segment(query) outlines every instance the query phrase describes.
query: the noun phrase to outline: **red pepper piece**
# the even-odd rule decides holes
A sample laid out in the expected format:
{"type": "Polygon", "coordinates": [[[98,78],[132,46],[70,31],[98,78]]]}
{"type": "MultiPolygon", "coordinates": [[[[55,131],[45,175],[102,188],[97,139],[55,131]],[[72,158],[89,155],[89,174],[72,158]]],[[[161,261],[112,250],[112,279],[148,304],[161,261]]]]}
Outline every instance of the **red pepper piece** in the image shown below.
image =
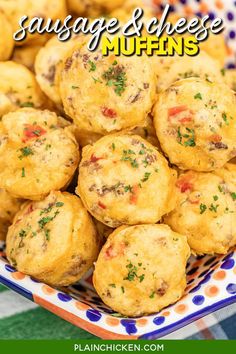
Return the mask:
{"type": "Polygon", "coordinates": [[[103,158],[101,157],[96,157],[93,153],[90,158],[90,162],[95,163],[103,158]]]}
{"type": "Polygon", "coordinates": [[[193,184],[190,180],[190,176],[186,175],[181,177],[177,180],[176,185],[179,189],[180,189],[181,193],[185,193],[187,191],[192,191],[193,189],[193,184]]]}
{"type": "Polygon", "coordinates": [[[103,203],[99,201],[98,204],[99,207],[103,209],[106,209],[106,207],[103,203]]]}
{"type": "Polygon", "coordinates": [[[186,112],[186,116],[179,119],[177,120],[181,123],[187,123],[192,121],[192,116],[193,112],[185,105],[179,105],[181,106],[176,106],[168,109],[168,120],[174,119],[178,117],[175,116],[177,116],[183,112],[186,112]]]}
{"type": "Polygon", "coordinates": [[[104,116],[108,118],[113,118],[117,117],[117,114],[115,110],[111,108],[105,107],[101,107],[101,111],[104,116]]]}
{"type": "Polygon", "coordinates": [[[38,138],[43,135],[47,133],[47,131],[42,128],[42,127],[38,125],[34,125],[26,124],[23,132],[23,136],[24,136],[22,140],[23,142],[27,142],[26,141],[34,138],[38,138]]]}
{"type": "Polygon", "coordinates": [[[132,204],[136,204],[138,200],[138,193],[139,187],[138,185],[134,185],[132,189],[132,193],[130,197],[130,203],[132,204]]]}

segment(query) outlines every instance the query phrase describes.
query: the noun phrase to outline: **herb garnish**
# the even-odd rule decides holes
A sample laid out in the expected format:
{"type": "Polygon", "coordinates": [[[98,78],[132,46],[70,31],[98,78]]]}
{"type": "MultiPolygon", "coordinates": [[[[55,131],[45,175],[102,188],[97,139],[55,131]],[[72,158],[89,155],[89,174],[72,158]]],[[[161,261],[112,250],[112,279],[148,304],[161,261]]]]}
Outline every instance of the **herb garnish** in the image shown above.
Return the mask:
{"type": "Polygon", "coordinates": [[[207,207],[206,205],[201,203],[200,206],[200,214],[202,214],[206,211],[207,207]]]}
{"type": "Polygon", "coordinates": [[[229,125],[229,123],[226,113],[222,113],[222,117],[226,125],[229,125]]]}
{"type": "Polygon", "coordinates": [[[198,92],[194,97],[194,99],[198,99],[202,100],[202,96],[200,92],[198,92]]]}
{"type": "Polygon", "coordinates": [[[34,103],[32,102],[23,102],[25,103],[21,103],[20,106],[21,107],[34,107],[34,103]]]}
{"type": "Polygon", "coordinates": [[[96,70],[96,64],[90,60],[89,59],[88,63],[90,66],[89,72],[97,71],[96,70]]]}
{"type": "Polygon", "coordinates": [[[33,155],[34,154],[32,149],[31,148],[26,146],[27,147],[24,147],[20,149],[21,153],[21,155],[17,158],[22,159],[24,157],[26,157],[30,155],[33,155]]]}
{"type": "Polygon", "coordinates": [[[178,143],[183,146],[190,147],[194,147],[196,146],[195,139],[195,132],[194,130],[187,127],[185,128],[187,132],[188,133],[183,134],[181,133],[180,128],[179,126],[177,131],[178,137],[178,143]],[[183,142],[183,138],[186,139],[188,139],[183,142]]]}
{"type": "Polygon", "coordinates": [[[236,200],[236,193],[234,192],[230,194],[232,195],[231,196],[234,201],[236,200]]]}
{"type": "Polygon", "coordinates": [[[209,208],[209,210],[216,213],[217,211],[217,207],[218,209],[219,205],[214,205],[212,202],[209,208]]]}
{"type": "Polygon", "coordinates": [[[145,275],[143,274],[139,276],[137,275],[138,267],[132,264],[130,260],[129,262],[126,266],[127,270],[128,268],[128,273],[127,277],[124,278],[124,280],[133,281],[136,279],[139,279],[140,284],[144,279],[145,275]]]}
{"type": "Polygon", "coordinates": [[[115,93],[119,96],[121,96],[124,91],[125,91],[127,78],[123,66],[117,65],[118,64],[115,60],[108,70],[103,73],[102,77],[105,81],[106,79],[106,85],[114,88],[115,93]]]}
{"type": "Polygon", "coordinates": [[[152,298],[150,299],[154,298],[155,292],[154,290],[150,295],[149,298],[152,298]]]}
{"type": "Polygon", "coordinates": [[[123,150],[123,155],[121,159],[121,161],[129,161],[132,167],[137,168],[138,168],[138,163],[135,157],[134,159],[132,158],[130,158],[132,157],[128,155],[132,155],[136,153],[134,151],[129,149],[130,150],[123,150]]]}
{"type": "Polygon", "coordinates": [[[151,174],[150,172],[145,172],[144,177],[141,181],[144,182],[146,182],[149,178],[151,174]]]}
{"type": "Polygon", "coordinates": [[[222,76],[225,76],[225,69],[223,68],[219,71],[221,71],[222,76]]]}

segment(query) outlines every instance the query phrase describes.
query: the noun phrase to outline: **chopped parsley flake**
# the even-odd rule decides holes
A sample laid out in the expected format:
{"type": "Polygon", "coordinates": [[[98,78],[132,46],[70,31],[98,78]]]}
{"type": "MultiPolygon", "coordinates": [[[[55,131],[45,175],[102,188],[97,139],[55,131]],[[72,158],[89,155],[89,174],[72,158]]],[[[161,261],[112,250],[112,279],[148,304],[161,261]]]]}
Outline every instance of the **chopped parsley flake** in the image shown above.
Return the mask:
{"type": "Polygon", "coordinates": [[[47,152],[51,147],[51,144],[46,144],[45,148],[47,152]]]}
{"type": "Polygon", "coordinates": [[[127,192],[132,192],[132,186],[128,185],[124,187],[124,191],[127,192]]]}
{"type": "Polygon", "coordinates": [[[92,78],[96,84],[98,81],[98,83],[102,83],[102,81],[101,80],[94,77],[92,77],[92,78]]]}
{"type": "Polygon", "coordinates": [[[207,210],[207,206],[206,205],[201,203],[200,206],[200,214],[202,214],[207,210]]]}
{"type": "Polygon", "coordinates": [[[236,200],[236,193],[234,192],[230,194],[232,195],[231,196],[234,201],[236,200]]]}
{"type": "Polygon", "coordinates": [[[139,155],[144,155],[145,154],[145,150],[140,150],[139,153],[139,155]]]}
{"type": "Polygon", "coordinates": [[[44,217],[39,220],[38,223],[40,228],[43,229],[45,225],[54,219],[54,217],[51,217],[47,216],[49,217],[44,217]]]}
{"type": "Polygon", "coordinates": [[[215,205],[212,203],[209,208],[209,210],[216,213],[217,211],[217,207],[218,209],[219,205],[215,205]]]}
{"type": "Polygon", "coordinates": [[[218,188],[221,193],[225,194],[223,187],[220,185],[219,184],[218,188]]]}
{"type": "Polygon", "coordinates": [[[178,143],[183,146],[190,147],[194,147],[196,146],[195,139],[195,131],[192,129],[186,127],[185,130],[186,128],[187,133],[183,134],[181,133],[180,128],[179,126],[178,129],[177,133],[178,139],[178,143]],[[183,143],[183,138],[188,140],[185,140],[183,143]]]}
{"type": "Polygon", "coordinates": [[[115,145],[116,144],[112,143],[112,148],[113,152],[115,149],[115,145]]]}
{"type": "Polygon", "coordinates": [[[222,113],[222,117],[226,125],[229,125],[229,123],[226,113],[222,113]]]}
{"type": "Polygon", "coordinates": [[[61,207],[65,204],[62,202],[56,202],[55,206],[57,207],[61,207]]]}
{"type": "Polygon", "coordinates": [[[152,173],[146,172],[145,171],[144,178],[140,181],[145,182],[146,182],[149,178],[151,174],[152,173]]]}
{"type": "Polygon", "coordinates": [[[221,72],[222,76],[225,76],[225,69],[223,68],[222,67],[221,72]]]}
{"type": "Polygon", "coordinates": [[[124,278],[124,280],[133,281],[136,279],[139,279],[140,284],[144,279],[145,275],[143,274],[139,276],[137,274],[138,269],[137,266],[133,265],[129,260],[129,262],[126,266],[127,270],[128,268],[128,273],[127,277],[124,278]]]}
{"type": "Polygon", "coordinates": [[[155,291],[154,291],[150,294],[149,298],[153,299],[155,294],[155,291]]]}
{"type": "Polygon", "coordinates": [[[90,60],[89,59],[88,63],[90,66],[89,72],[97,71],[96,70],[96,64],[90,60]]]}
{"type": "Polygon", "coordinates": [[[121,290],[123,294],[125,291],[123,286],[121,286],[121,290]]]}
{"type": "Polygon", "coordinates": [[[19,233],[19,237],[23,238],[26,237],[27,234],[25,230],[23,229],[21,229],[19,233]]]}
{"type": "Polygon", "coordinates": [[[118,64],[117,61],[114,61],[112,65],[108,70],[103,73],[102,78],[106,80],[107,87],[108,86],[113,87],[115,92],[118,96],[121,96],[124,91],[125,91],[127,78],[124,69],[124,67],[122,66],[116,65],[118,64]]]}
{"type": "Polygon", "coordinates": [[[47,229],[45,231],[45,236],[47,241],[51,240],[50,239],[50,231],[51,230],[47,229]]]}
{"type": "Polygon", "coordinates": [[[202,100],[202,96],[200,92],[198,93],[194,96],[194,99],[198,99],[202,100]]]}
{"type": "Polygon", "coordinates": [[[32,102],[24,102],[20,104],[20,107],[34,107],[34,103],[32,102]]]}
{"type": "Polygon", "coordinates": [[[130,150],[123,150],[123,155],[121,159],[121,161],[129,161],[132,167],[136,168],[138,167],[138,163],[136,159],[130,158],[132,157],[128,155],[132,155],[136,153],[135,152],[129,149],[130,150]]]}
{"type": "Polygon", "coordinates": [[[116,288],[116,285],[114,284],[109,284],[110,287],[115,288],[116,288]]]}
{"type": "Polygon", "coordinates": [[[214,201],[216,201],[220,198],[216,195],[213,196],[214,201]]]}
{"type": "Polygon", "coordinates": [[[21,177],[25,177],[25,168],[24,167],[22,168],[21,177]]]}

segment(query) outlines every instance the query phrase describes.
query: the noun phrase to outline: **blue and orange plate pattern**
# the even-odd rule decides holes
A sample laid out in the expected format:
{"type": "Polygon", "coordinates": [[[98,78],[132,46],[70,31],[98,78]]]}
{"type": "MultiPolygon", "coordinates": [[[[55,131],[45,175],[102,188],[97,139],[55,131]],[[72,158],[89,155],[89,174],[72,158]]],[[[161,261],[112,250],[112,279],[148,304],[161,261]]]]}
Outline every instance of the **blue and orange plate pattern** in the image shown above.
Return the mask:
{"type": "Polygon", "coordinates": [[[103,303],[94,290],[91,279],[92,270],[79,283],[67,288],[55,289],[28,276],[17,271],[15,268],[8,264],[2,252],[0,259],[0,282],[10,288],[27,298],[75,325],[84,329],[103,339],[155,339],[166,335],[208,314],[232,303],[236,302],[236,252],[232,250],[227,256],[203,256],[190,259],[187,270],[187,287],[184,296],[176,303],[156,314],[137,318],[125,318],[114,312],[103,303]]]}

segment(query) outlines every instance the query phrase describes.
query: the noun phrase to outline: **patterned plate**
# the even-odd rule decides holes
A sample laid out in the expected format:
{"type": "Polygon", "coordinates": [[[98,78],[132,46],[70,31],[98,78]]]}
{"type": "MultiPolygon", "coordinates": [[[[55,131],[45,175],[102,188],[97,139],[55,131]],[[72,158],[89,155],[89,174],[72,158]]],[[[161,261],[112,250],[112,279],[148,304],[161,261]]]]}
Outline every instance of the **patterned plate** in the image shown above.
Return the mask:
{"type": "MultiPolygon", "coordinates": [[[[188,284],[184,296],[175,304],[154,315],[134,319],[124,318],[115,313],[102,302],[94,290],[91,280],[92,270],[77,284],[68,288],[54,289],[19,272],[7,263],[4,254],[0,252],[0,282],[22,295],[75,325],[84,329],[99,337],[106,339],[156,339],[174,331],[186,325],[195,320],[236,301],[236,251],[232,251],[226,256],[220,256],[216,257],[210,256],[199,257],[190,259],[187,270],[187,276],[188,284]]],[[[172,11],[179,11],[185,14],[193,14],[200,15],[209,13],[212,19],[217,15],[224,18],[226,27],[225,35],[229,48],[229,57],[226,65],[230,68],[235,67],[236,40],[236,1],[230,0],[225,1],[175,0],[169,0],[172,11]]],[[[147,0],[161,10],[167,1],[147,0]]]]}
{"type": "Polygon", "coordinates": [[[86,275],[84,279],[77,284],[68,288],[54,289],[45,284],[39,282],[19,272],[7,263],[2,252],[0,259],[0,282],[17,292],[75,325],[84,329],[99,337],[106,339],[136,339],[140,338],[145,339],[154,339],[165,335],[186,325],[195,320],[236,301],[236,252],[231,251],[227,256],[214,257],[208,256],[191,258],[187,270],[187,278],[188,284],[184,296],[175,304],[154,315],[133,319],[123,318],[102,303],[93,288],[91,280],[92,271],[86,275]]]}

